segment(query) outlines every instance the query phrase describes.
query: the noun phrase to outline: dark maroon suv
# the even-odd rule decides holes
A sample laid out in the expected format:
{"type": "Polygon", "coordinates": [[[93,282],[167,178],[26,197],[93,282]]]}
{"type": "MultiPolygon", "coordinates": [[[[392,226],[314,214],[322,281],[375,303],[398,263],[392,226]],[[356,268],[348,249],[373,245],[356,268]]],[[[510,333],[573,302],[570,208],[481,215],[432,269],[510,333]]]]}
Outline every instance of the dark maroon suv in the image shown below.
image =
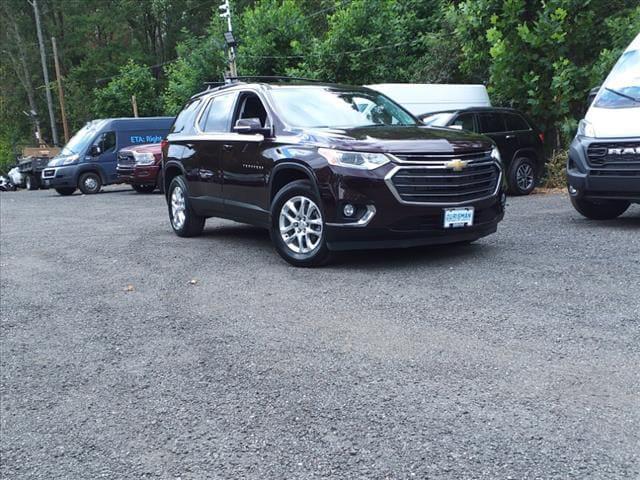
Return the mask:
{"type": "Polygon", "coordinates": [[[201,234],[207,217],[222,217],[267,228],[280,255],[295,266],[315,266],[327,261],[331,252],[340,250],[399,247],[470,242],[495,232],[504,210],[503,175],[498,149],[488,137],[444,128],[424,127],[415,117],[385,96],[368,88],[297,81],[236,81],[196,94],[184,107],[163,144],[163,171],[170,223],[176,234],[187,237],[201,234]]]}

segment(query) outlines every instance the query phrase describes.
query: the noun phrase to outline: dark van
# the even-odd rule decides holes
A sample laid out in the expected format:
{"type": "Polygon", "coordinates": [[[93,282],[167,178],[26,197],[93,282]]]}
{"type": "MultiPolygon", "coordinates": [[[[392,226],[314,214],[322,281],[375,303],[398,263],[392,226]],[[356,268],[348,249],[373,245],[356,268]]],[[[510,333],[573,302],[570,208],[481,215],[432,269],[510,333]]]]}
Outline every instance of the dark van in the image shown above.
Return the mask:
{"type": "Polygon", "coordinates": [[[160,142],[166,135],[174,119],[173,117],[148,117],[144,118],[124,118],[95,120],[88,123],[72,137],[59,154],[50,161],[42,173],[42,182],[44,186],[53,188],[61,195],[71,195],[78,189],[85,194],[99,193],[101,186],[119,182],[116,170],[117,164],[117,151],[126,146],[160,142]]]}

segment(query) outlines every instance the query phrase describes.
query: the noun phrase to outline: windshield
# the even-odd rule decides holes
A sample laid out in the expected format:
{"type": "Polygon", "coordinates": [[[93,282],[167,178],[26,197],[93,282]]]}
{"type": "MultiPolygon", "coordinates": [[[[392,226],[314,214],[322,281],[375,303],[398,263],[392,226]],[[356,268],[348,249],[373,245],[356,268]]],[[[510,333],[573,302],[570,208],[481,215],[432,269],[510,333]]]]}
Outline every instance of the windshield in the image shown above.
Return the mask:
{"type": "Polygon", "coordinates": [[[625,108],[640,107],[640,50],[636,50],[625,52],[618,61],[607,78],[598,96],[595,101],[594,106],[601,108],[625,108]]]}
{"type": "Polygon", "coordinates": [[[438,113],[430,115],[423,117],[422,121],[425,125],[434,126],[446,126],[447,124],[454,114],[451,112],[445,112],[443,113],[438,113]]]}
{"type": "Polygon", "coordinates": [[[416,125],[417,121],[410,114],[381,94],[374,92],[336,89],[332,88],[311,86],[313,87],[297,87],[275,88],[270,92],[285,122],[293,127],[316,128],[348,128],[387,125],[416,125]]]}
{"type": "Polygon", "coordinates": [[[72,137],[62,149],[60,155],[66,156],[80,153],[86,149],[95,137],[101,126],[102,122],[89,122],[72,137]]]}

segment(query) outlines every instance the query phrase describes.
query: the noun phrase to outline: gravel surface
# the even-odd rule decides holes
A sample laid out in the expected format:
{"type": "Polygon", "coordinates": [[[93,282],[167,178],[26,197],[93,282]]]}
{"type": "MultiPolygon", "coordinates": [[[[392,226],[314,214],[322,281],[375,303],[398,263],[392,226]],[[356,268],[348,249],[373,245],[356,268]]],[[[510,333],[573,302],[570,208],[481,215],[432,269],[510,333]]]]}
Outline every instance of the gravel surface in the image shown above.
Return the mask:
{"type": "Polygon", "coordinates": [[[510,198],[506,218],[497,233],[470,246],[348,253],[326,268],[312,270],[290,267],[273,251],[266,231],[211,218],[202,237],[182,240],[171,232],[162,195],[140,195],[120,186],[95,196],[60,197],[52,191],[0,193],[1,351],[1,477],[9,479],[179,478],[184,479],[430,478],[473,479],[636,478],[640,477],[640,206],[635,206],[617,221],[591,223],[574,212],[564,194],[510,198]]]}

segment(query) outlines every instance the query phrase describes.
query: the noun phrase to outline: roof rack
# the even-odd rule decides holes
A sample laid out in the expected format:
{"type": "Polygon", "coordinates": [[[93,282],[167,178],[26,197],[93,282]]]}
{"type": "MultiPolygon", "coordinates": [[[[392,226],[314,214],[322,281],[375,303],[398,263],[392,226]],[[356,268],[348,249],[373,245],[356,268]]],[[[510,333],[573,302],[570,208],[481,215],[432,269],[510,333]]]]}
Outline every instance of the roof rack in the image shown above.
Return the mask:
{"type": "Polygon", "coordinates": [[[227,82],[228,81],[234,82],[239,81],[247,81],[270,82],[302,81],[307,82],[311,82],[324,83],[320,80],[300,77],[280,76],[233,76],[231,77],[226,77],[227,82]]]}

